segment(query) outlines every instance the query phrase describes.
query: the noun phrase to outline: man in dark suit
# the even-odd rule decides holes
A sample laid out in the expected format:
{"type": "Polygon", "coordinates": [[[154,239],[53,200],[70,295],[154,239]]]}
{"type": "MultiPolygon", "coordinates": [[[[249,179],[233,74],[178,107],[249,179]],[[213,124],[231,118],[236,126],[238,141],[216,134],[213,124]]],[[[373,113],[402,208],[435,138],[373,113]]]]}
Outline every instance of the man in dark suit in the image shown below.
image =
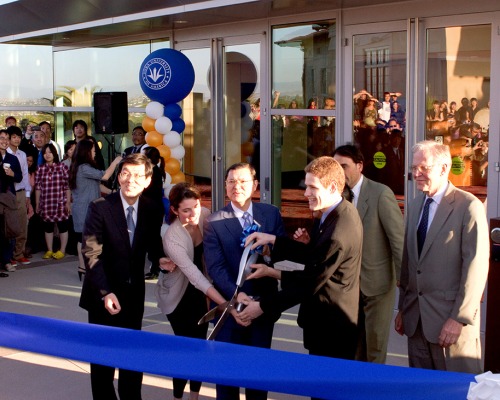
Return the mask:
{"type": "Polygon", "coordinates": [[[142,126],[137,126],[133,129],[132,134],[132,141],[134,145],[129,147],[125,149],[123,153],[124,155],[128,155],[138,153],[140,153],[142,148],[146,143],[145,137],[146,133],[142,126]]]}
{"type": "MultiPolygon", "coordinates": [[[[226,173],[226,193],[231,202],[224,208],[210,216],[204,227],[204,253],[207,270],[214,283],[215,288],[226,298],[231,298],[235,292],[239,269],[240,260],[244,250],[241,246],[243,235],[243,228],[246,224],[245,220],[260,225],[261,231],[280,236],[284,234],[284,228],[279,210],[274,206],[268,204],[252,202],[252,195],[258,187],[255,169],[247,163],[239,163],[231,166],[226,173]]],[[[270,348],[272,340],[274,321],[263,318],[254,322],[250,327],[239,326],[234,319],[228,318],[215,339],[220,341],[266,348],[270,348]]],[[[277,292],[277,283],[275,279],[268,278],[260,281],[245,282],[243,289],[249,296],[259,296],[277,292]]],[[[217,399],[239,399],[239,388],[217,385],[217,399]]],[[[267,392],[250,389],[246,389],[246,399],[267,399],[267,392]]]]}
{"type": "Polygon", "coordinates": [[[297,322],[303,329],[304,347],[312,354],[347,359],[354,359],[357,342],[357,329],[362,241],[362,224],[358,213],[354,206],[341,196],[345,183],[344,173],[341,166],[331,157],[319,157],[306,166],[305,171],[306,196],[309,202],[309,208],[319,217],[315,221],[311,236],[302,242],[294,241],[286,237],[259,232],[251,234],[247,239],[247,243],[255,239],[254,248],[261,245],[272,244],[272,261],[288,260],[306,265],[303,271],[280,271],[264,265],[253,265],[255,271],[247,279],[269,276],[281,279],[282,291],[261,296],[260,301],[252,301],[245,297],[245,293],[240,293],[238,300],[249,305],[238,315],[241,322],[246,323],[263,314],[276,319],[285,310],[301,302],[297,322]]]}
{"type": "MultiPolygon", "coordinates": [[[[145,295],[144,268],[146,252],[151,261],[159,261],[163,266],[166,261],[163,254],[160,232],[163,212],[157,205],[140,196],[144,189],[149,185],[152,174],[152,165],[144,155],[134,154],[123,159],[118,166],[118,178],[120,190],[104,198],[97,199],[90,204],[83,231],[83,243],[82,250],[86,266],[86,273],[79,305],[88,311],[89,323],[140,330],[143,316],[145,295]]],[[[94,400],[112,400],[117,398],[113,384],[114,368],[91,363],[91,381],[94,400]]],[[[121,400],[141,400],[142,373],[121,369],[118,384],[118,392],[121,400]]]]}
{"type": "Polygon", "coordinates": [[[337,148],[334,152],[333,157],[343,168],[346,179],[346,184],[353,194],[352,202],[358,211],[363,225],[363,242],[362,261],[360,279],[360,309],[358,325],[359,339],[358,348],[356,356],[357,360],[385,364],[391,323],[393,318],[396,283],[400,273],[404,236],[404,226],[402,214],[393,193],[387,186],[373,181],[363,176],[364,159],[360,150],[352,145],[345,145],[337,148]]]}
{"type": "Polygon", "coordinates": [[[488,226],[484,206],[475,196],[457,188],[448,180],[452,160],[448,146],[432,141],[424,141],[414,145],[412,170],[417,189],[422,192],[409,204],[400,282],[399,312],[395,320],[395,328],[397,332],[408,337],[409,366],[413,367],[470,373],[477,374],[481,372],[480,314],[480,304],[488,273],[489,259],[489,243],[488,226]]]}

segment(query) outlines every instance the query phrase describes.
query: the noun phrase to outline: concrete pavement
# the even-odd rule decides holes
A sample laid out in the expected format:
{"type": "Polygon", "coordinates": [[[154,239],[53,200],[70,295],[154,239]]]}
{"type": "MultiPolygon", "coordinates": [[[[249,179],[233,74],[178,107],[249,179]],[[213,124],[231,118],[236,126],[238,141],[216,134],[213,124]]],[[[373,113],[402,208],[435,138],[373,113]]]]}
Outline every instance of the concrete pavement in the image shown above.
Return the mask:
{"type": "MultiPolygon", "coordinates": [[[[59,261],[41,259],[42,253],[35,254],[30,265],[20,267],[7,278],[0,278],[0,311],[32,315],[81,322],[87,322],[87,313],[78,306],[81,287],[77,273],[77,257],[68,256],[59,261]]],[[[52,357],[6,348],[0,348],[0,400],[91,400],[89,365],[82,362],[52,357]]],[[[275,328],[273,343],[273,349],[305,353],[302,344],[302,331],[296,324],[297,308],[293,308],[282,315],[275,328]]],[[[146,304],[143,330],[158,333],[173,334],[165,317],[156,306],[154,295],[154,288],[156,281],[146,281],[146,304]]],[[[144,400],[156,400],[172,398],[172,379],[145,374],[142,393],[144,400]]],[[[407,366],[406,341],[395,333],[391,333],[389,347],[388,364],[394,365],[407,366]]],[[[216,394],[212,384],[203,384],[200,399],[214,399],[216,394]]],[[[304,399],[304,397],[275,393],[269,393],[269,399],[282,400],[304,399]]],[[[188,398],[188,393],[183,397],[188,398]]]]}

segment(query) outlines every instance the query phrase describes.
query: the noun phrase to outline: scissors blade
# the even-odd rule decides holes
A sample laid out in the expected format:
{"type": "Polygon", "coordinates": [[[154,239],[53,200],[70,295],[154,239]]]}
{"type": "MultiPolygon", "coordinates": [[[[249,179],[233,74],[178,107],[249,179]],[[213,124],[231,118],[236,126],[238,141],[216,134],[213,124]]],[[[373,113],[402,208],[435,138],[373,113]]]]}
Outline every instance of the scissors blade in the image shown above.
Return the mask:
{"type": "Polygon", "coordinates": [[[218,321],[214,327],[214,328],[208,337],[207,340],[214,340],[218,333],[221,329],[225,321],[229,315],[229,312],[231,308],[233,308],[235,303],[236,303],[238,291],[238,287],[233,296],[229,302],[228,303],[218,321]]]}
{"type": "Polygon", "coordinates": [[[210,310],[198,321],[198,325],[200,325],[209,322],[215,318],[220,317],[229,303],[229,301],[220,304],[210,310]]]}

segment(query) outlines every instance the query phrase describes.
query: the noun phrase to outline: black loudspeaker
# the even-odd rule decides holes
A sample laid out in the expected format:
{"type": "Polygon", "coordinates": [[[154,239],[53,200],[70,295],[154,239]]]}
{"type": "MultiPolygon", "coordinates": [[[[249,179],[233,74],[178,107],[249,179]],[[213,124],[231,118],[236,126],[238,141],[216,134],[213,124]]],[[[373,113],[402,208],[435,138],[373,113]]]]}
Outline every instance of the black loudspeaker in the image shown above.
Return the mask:
{"type": "Polygon", "coordinates": [[[128,133],[128,109],[127,92],[96,92],[94,95],[94,120],[96,133],[113,134],[128,133]]]}

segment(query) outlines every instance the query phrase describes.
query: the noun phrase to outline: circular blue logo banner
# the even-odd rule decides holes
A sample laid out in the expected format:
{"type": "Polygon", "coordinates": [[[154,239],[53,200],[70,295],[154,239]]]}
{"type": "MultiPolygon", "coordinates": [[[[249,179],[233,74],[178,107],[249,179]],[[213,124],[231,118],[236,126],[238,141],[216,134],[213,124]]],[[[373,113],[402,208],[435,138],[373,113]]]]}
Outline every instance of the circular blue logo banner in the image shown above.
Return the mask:
{"type": "Polygon", "coordinates": [[[143,91],[151,100],[159,102],[164,105],[177,102],[185,98],[191,90],[194,84],[194,69],[191,63],[187,57],[179,51],[171,49],[161,49],[153,52],[146,57],[141,65],[140,72],[140,84],[143,91]]]}

